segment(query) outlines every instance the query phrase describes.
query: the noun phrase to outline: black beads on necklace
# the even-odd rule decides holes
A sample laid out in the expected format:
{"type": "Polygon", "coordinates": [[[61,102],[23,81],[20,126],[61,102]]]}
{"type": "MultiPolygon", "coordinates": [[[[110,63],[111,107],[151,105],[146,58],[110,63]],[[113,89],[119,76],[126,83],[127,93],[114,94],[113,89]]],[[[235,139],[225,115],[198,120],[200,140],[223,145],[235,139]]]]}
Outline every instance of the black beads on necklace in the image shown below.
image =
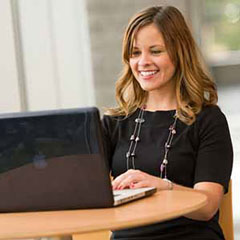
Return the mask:
{"type": "MultiPolygon", "coordinates": [[[[144,118],[143,118],[145,110],[145,105],[144,107],[140,109],[138,116],[135,120],[135,126],[133,134],[130,137],[130,145],[128,150],[126,154],[127,164],[127,170],[132,169],[136,169],[135,167],[136,151],[137,145],[140,141],[140,133],[142,124],[145,122],[144,118]]],[[[170,125],[169,130],[169,132],[167,140],[164,146],[164,156],[161,164],[160,165],[160,177],[166,179],[167,179],[167,172],[168,158],[168,154],[172,145],[173,138],[176,133],[176,129],[177,119],[176,112],[174,116],[174,121],[172,125],[170,125]]]]}
{"type": "Polygon", "coordinates": [[[164,157],[162,162],[160,166],[160,177],[166,179],[167,179],[167,172],[168,158],[168,154],[171,147],[172,142],[173,138],[176,133],[176,129],[177,117],[175,113],[174,119],[175,118],[173,123],[169,128],[169,134],[166,142],[164,147],[165,147],[164,157]]]}
{"type": "Polygon", "coordinates": [[[136,169],[135,166],[136,151],[137,145],[140,140],[140,136],[141,126],[144,122],[143,115],[144,115],[145,107],[144,107],[140,109],[138,117],[135,120],[135,126],[134,131],[130,138],[130,145],[128,150],[126,154],[127,162],[127,170],[132,169],[136,169]]]}

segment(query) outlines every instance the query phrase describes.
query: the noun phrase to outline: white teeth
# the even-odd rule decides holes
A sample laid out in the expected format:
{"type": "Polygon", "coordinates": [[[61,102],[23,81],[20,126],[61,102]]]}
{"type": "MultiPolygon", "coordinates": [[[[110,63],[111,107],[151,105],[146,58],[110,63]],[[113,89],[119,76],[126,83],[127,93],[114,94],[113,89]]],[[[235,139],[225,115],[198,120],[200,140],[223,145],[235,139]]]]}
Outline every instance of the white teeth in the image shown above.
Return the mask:
{"type": "Polygon", "coordinates": [[[158,71],[142,71],[139,73],[143,76],[148,76],[153,75],[158,71]]]}

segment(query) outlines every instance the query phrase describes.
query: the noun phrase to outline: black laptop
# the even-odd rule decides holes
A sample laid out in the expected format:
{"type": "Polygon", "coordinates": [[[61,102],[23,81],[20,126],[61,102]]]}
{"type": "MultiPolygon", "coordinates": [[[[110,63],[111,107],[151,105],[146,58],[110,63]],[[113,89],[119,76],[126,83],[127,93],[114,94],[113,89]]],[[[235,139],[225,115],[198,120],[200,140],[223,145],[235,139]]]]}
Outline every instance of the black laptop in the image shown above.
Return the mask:
{"type": "Polygon", "coordinates": [[[102,132],[98,108],[87,108],[56,110],[5,114],[0,115],[0,212],[38,211],[47,210],[62,210],[88,208],[98,208],[115,206],[135,199],[150,195],[157,190],[154,188],[138,189],[134,191],[130,190],[117,191],[117,195],[114,200],[109,173],[108,165],[104,153],[102,132]]]}

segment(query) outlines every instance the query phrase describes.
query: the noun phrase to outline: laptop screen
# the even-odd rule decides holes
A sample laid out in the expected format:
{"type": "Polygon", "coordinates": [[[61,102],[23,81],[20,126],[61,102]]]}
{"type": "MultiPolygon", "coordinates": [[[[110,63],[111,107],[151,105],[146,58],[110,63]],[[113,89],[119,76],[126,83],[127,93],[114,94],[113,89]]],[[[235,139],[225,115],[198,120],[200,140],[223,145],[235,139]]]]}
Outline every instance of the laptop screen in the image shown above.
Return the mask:
{"type": "Polygon", "coordinates": [[[44,166],[46,159],[68,155],[85,154],[96,154],[100,153],[97,137],[98,132],[96,130],[97,112],[92,109],[90,111],[87,109],[81,109],[53,111],[29,113],[17,113],[10,115],[4,115],[0,116],[0,173],[4,172],[9,170],[32,162],[35,166],[40,168],[44,166]]]}
{"type": "Polygon", "coordinates": [[[98,207],[108,207],[113,205],[113,199],[109,174],[103,149],[101,127],[99,113],[97,108],[79,108],[81,109],[56,110],[37,112],[17,113],[0,115],[0,193],[1,197],[0,204],[0,212],[32,211],[45,210],[53,210],[87,208],[98,207]]]}

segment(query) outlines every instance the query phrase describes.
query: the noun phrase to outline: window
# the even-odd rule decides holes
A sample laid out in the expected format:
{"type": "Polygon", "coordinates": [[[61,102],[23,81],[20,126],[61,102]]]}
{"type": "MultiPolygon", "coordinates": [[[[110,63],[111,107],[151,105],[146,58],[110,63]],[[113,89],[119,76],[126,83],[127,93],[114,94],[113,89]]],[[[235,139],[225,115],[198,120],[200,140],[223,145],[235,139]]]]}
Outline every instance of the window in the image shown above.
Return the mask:
{"type": "Polygon", "coordinates": [[[240,33],[240,0],[205,0],[203,4],[203,12],[202,39],[202,46],[207,58],[211,65],[227,65],[240,64],[240,43],[239,39],[240,33]]]}

